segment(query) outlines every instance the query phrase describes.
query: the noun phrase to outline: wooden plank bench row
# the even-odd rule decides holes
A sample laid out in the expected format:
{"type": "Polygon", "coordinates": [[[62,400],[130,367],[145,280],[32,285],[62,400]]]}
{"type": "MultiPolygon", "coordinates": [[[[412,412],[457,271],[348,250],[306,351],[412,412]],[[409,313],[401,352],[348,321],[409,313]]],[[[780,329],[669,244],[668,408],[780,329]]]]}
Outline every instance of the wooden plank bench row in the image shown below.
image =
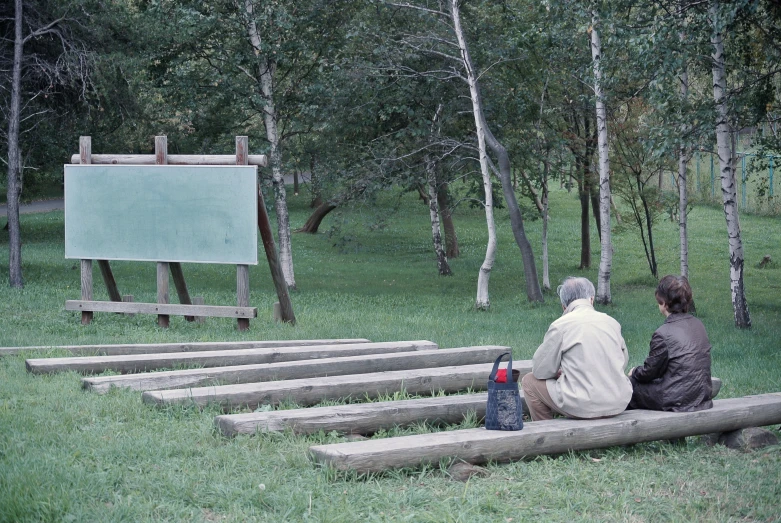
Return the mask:
{"type": "MultiPolygon", "coordinates": [[[[160,405],[185,404],[208,405],[218,405],[224,409],[239,407],[255,408],[261,405],[276,405],[284,401],[292,401],[302,406],[316,405],[324,400],[347,399],[370,399],[405,391],[410,394],[455,393],[468,390],[479,391],[485,390],[492,363],[360,374],[243,384],[143,392],[142,398],[145,403],[160,405]]],[[[523,374],[531,370],[531,360],[513,362],[515,367],[523,374]]]]}
{"type": "Polygon", "coordinates": [[[360,343],[369,343],[370,340],[362,338],[354,339],[323,339],[301,340],[241,341],[214,342],[171,343],[151,344],[120,344],[98,345],[39,346],[17,347],[0,347],[0,356],[17,354],[27,351],[47,351],[56,350],[67,351],[75,355],[85,356],[145,354],[231,350],[296,346],[353,344],[360,343]]]}
{"type": "Polygon", "coordinates": [[[146,314],[169,315],[196,317],[206,316],[232,318],[257,318],[257,308],[246,306],[226,306],[179,304],[127,302],[80,300],[66,300],[65,310],[81,312],[109,312],[131,314],[146,314]]]}
{"type": "Polygon", "coordinates": [[[390,469],[440,463],[440,459],[455,459],[474,464],[513,461],[540,455],[601,448],[735,430],[781,423],[781,392],[714,401],[714,408],[705,411],[677,413],[642,410],[627,411],[614,417],[592,420],[557,419],[524,424],[524,429],[516,432],[488,431],[482,428],[461,430],[315,446],[310,447],[309,452],[315,462],[341,470],[351,470],[363,473],[378,472],[390,469]]]}
{"type": "MultiPolygon", "coordinates": [[[[487,398],[487,393],[477,393],[395,401],[353,404],[334,406],[221,415],[214,418],[215,424],[225,436],[234,436],[238,434],[253,434],[257,432],[274,432],[291,431],[297,434],[311,434],[322,430],[326,432],[334,431],[345,434],[373,434],[379,430],[397,427],[404,427],[423,422],[438,424],[459,424],[472,412],[478,421],[485,417],[487,398]]],[[[714,398],[719,392],[722,384],[719,378],[712,378],[712,393],[714,398]]],[[[528,410],[521,392],[524,414],[528,414],[528,410]]]]}
{"type": "Polygon", "coordinates": [[[403,352],[365,356],[354,356],[262,364],[242,365],[197,369],[91,377],[82,379],[83,388],[97,392],[106,392],[112,387],[123,387],[141,391],[247,383],[355,374],[483,363],[491,362],[510,348],[501,346],[480,346],[459,348],[403,352]]]}
{"type": "Polygon", "coordinates": [[[277,347],[233,350],[148,354],[139,354],[106,356],[28,359],[26,363],[28,371],[38,374],[60,372],[73,370],[82,373],[98,373],[110,370],[125,373],[148,371],[184,365],[210,367],[278,362],[355,355],[382,354],[388,353],[438,349],[438,345],[429,341],[415,341],[366,343],[331,345],[315,345],[300,347],[277,347]]]}

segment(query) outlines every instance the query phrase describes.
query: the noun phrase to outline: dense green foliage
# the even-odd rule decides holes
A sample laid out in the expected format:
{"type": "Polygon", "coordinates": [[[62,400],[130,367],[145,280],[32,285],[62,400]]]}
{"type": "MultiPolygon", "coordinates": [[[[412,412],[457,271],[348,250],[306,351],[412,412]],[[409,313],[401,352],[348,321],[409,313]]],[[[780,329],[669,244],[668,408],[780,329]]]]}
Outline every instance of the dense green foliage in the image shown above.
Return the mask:
{"type": "MultiPolygon", "coordinates": [[[[704,445],[691,437],[684,448],[655,443],[489,466],[490,476],[459,484],[438,468],[394,472],[366,479],[319,469],[308,461],[305,450],[314,443],[341,441],[335,433],[301,437],[285,434],[224,439],[212,428],[215,411],[184,408],[157,409],[141,404],[139,393],[115,390],[103,396],[82,391],[77,373],[35,377],[25,372],[24,359],[28,355],[0,359],[0,522],[45,521],[476,521],[499,520],[686,521],[775,520],[781,491],[781,448],[745,453],[704,445]]],[[[560,308],[553,295],[542,306],[527,303],[519,277],[522,273],[505,212],[497,213],[500,249],[494,271],[491,312],[473,311],[473,289],[484,248],[484,223],[481,211],[461,206],[456,215],[463,256],[451,262],[455,276],[438,278],[427,231],[428,209],[409,194],[400,200],[390,191],[370,209],[343,210],[327,218],[321,235],[296,235],[294,244],[301,290],[291,295],[298,320],[295,328],[270,321],[274,293],[265,264],[251,267],[251,303],[261,311],[248,332],[238,332],[230,319],[210,319],[201,326],[173,316],[170,330],[158,329],[153,316],[126,317],[97,313],[91,326],[82,327],[76,314],[63,311],[64,300],[78,298],[79,272],[75,261],[63,259],[63,213],[23,215],[25,289],[11,289],[0,280],[0,342],[1,346],[218,340],[365,337],[375,341],[429,339],[445,347],[507,343],[517,358],[529,358],[560,308]],[[363,222],[374,212],[387,219],[370,229],[363,222]]],[[[721,398],[781,390],[779,341],[781,335],[778,261],[761,270],[755,266],[765,253],[777,253],[781,232],[776,218],[743,216],[747,258],[746,281],[752,292],[753,329],[735,330],[725,272],[723,217],[719,208],[697,207],[690,213],[692,282],[699,312],[713,344],[714,374],[724,380],[721,398]]],[[[654,285],[634,233],[615,234],[614,305],[603,309],[621,322],[634,366],[644,359],[652,331],[662,322],[653,297],[654,285]]],[[[551,272],[554,283],[571,273],[595,277],[597,270],[577,271],[579,250],[578,203],[575,193],[557,190],[552,193],[551,272]]],[[[216,265],[187,265],[184,269],[192,294],[204,294],[207,303],[230,304],[235,300],[235,270],[216,265]]],[[[119,289],[143,301],[155,300],[155,264],[115,263],[119,289]]],[[[663,220],[655,227],[660,274],[677,270],[677,227],[663,220]]],[[[304,223],[309,210],[305,198],[290,196],[293,226],[304,223]]],[[[527,226],[533,245],[539,245],[541,221],[527,226]]],[[[438,429],[424,426],[374,436],[438,429]]],[[[106,299],[105,290],[96,284],[96,299],[106,299]]]]}

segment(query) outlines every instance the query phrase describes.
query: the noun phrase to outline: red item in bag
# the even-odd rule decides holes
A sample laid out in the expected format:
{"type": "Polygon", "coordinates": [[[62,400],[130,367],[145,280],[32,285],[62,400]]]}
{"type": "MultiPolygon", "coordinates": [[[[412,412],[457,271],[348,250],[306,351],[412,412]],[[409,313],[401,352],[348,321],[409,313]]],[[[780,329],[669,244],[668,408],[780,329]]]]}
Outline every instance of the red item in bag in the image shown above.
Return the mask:
{"type": "MultiPolygon", "coordinates": [[[[495,381],[497,383],[505,383],[507,380],[507,373],[506,369],[498,369],[496,374],[495,381]]],[[[513,382],[517,382],[520,375],[520,371],[513,369],[513,382]]]]}

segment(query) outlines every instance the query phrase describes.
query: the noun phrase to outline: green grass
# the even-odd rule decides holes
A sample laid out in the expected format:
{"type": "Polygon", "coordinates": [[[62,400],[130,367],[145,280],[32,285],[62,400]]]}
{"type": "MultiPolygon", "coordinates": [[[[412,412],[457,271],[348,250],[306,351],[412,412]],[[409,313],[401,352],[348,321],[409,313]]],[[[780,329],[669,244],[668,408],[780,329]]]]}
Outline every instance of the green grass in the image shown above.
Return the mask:
{"type": "MultiPolygon", "coordinates": [[[[214,409],[154,408],[140,403],[140,393],[115,389],[104,396],[83,392],[77,373],[35,377],[24,370],[24,357],[0,358],[0,522],[37,521],[405,521],[424,522],[511,521],[777,521],[781,520],[781,448],[745,453],[704,445],[691,437],[685,447],[654,443],[488,466],[490,477],[454,482],[440,466],[364,477],[317,468],[305,454],[311,444],[342,441],[336,433],[298,436],[287,433],[225,439],[213,428],[214,409]]],[[[15,291],[7,286],[7,231],[0,232],[0,346],[227,340],[367,337],[374,341],[428,339],[447,347],[487,344],[509,344],[516,358],[530,358],[550,322],[561,313],[554,295],[541,306],[526,302],[520,258],[504,210],[498,213],[499,252],[491,279],[491,311],[474,312],[477,272],[485,252],[485,226],[481,211],[459,208],[455,217],[463,256],[451,262],[456,276],[437,277],[426,207],[409,195],[394,211],[395,196],[389,195],[373,207],[334,213],[321,230],[340,225],[334,234],[294,235],[294,260],[299,291],[291,295],[298,322],[296,328],[270,321],[275,294],[265,265],[251,267],[251,304],[260,309],[248,332],[238,332],[230,319],[208,319],[205,324],[193,324],[172,316],[170,330],[158,329],[154,316],[97,314],[91,326],[81,326],[75,313],[64,312],[64,300],[79,298],[79,263],[63,258],[63,212],[22,216],[25,289],[15,291]]],[[[696,207],[690,215],[690,266],[697,307],[713,344],[714,375],[724,379],[721,398],[781,390],[781,219],[769,217],[741,216],[746,254],[746,284],[754,328],[742,332],[734,328],[729,289],[727,237],[723,214],[718,208],[696,207]],[[762,271],[756,266],[765,253],[776,261],[762,271]]],[[[634,366],[644,360],[651,334],[662,321],[653,298],[654,288],[638,238],[628,230],[614,236],[613,305],[602,308],[621,322],[634,366]]],[[[569,274],[583,274],[595,281],[599,247],[594,243],[595,268],[579,272],[578,204],[573,193],[553,193],[550,233],[552,285],[569,274]]],[[[204,296],[207,304],[235,303],[235,268],[212,265],[184,265],[191,294],[204,296]]],[[[154,263],[112,263],[121,292],[135,295],[136,302],[156,300],[154,263]]],[[[656,229],[661,274],[677,272],[678,238],[676,224],[661,222],[656,229]]],[[[303,225],[309,211],[303,196],[290,197],[292,227],[303,225]]],[[[443,430],[423,424],[412,428],[384,431],[374,437],[443,430]]],[[[539,261],[541,222],[526,224],[539,261]]],[[[108,299],[105,293],[96,270],[96,299],[108,299]]],[[[66,355],[53,349],[35,354],[66,355]]]]}

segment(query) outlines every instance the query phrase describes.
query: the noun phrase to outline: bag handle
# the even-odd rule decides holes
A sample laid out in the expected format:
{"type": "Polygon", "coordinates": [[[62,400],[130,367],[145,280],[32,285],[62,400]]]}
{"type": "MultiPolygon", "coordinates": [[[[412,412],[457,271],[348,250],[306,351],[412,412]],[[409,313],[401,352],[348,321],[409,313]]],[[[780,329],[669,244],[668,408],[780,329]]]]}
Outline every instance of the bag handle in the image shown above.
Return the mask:
{"type": "Polygon", "coordinates": [[[500,363],[504,356],[508,356],[507,377],[508,383],[512,381],[512,352],[506,352],[497,357],[496,359],[491,372],[489,376],[489,381],[495,381],[496,376],[500,363]]]}

